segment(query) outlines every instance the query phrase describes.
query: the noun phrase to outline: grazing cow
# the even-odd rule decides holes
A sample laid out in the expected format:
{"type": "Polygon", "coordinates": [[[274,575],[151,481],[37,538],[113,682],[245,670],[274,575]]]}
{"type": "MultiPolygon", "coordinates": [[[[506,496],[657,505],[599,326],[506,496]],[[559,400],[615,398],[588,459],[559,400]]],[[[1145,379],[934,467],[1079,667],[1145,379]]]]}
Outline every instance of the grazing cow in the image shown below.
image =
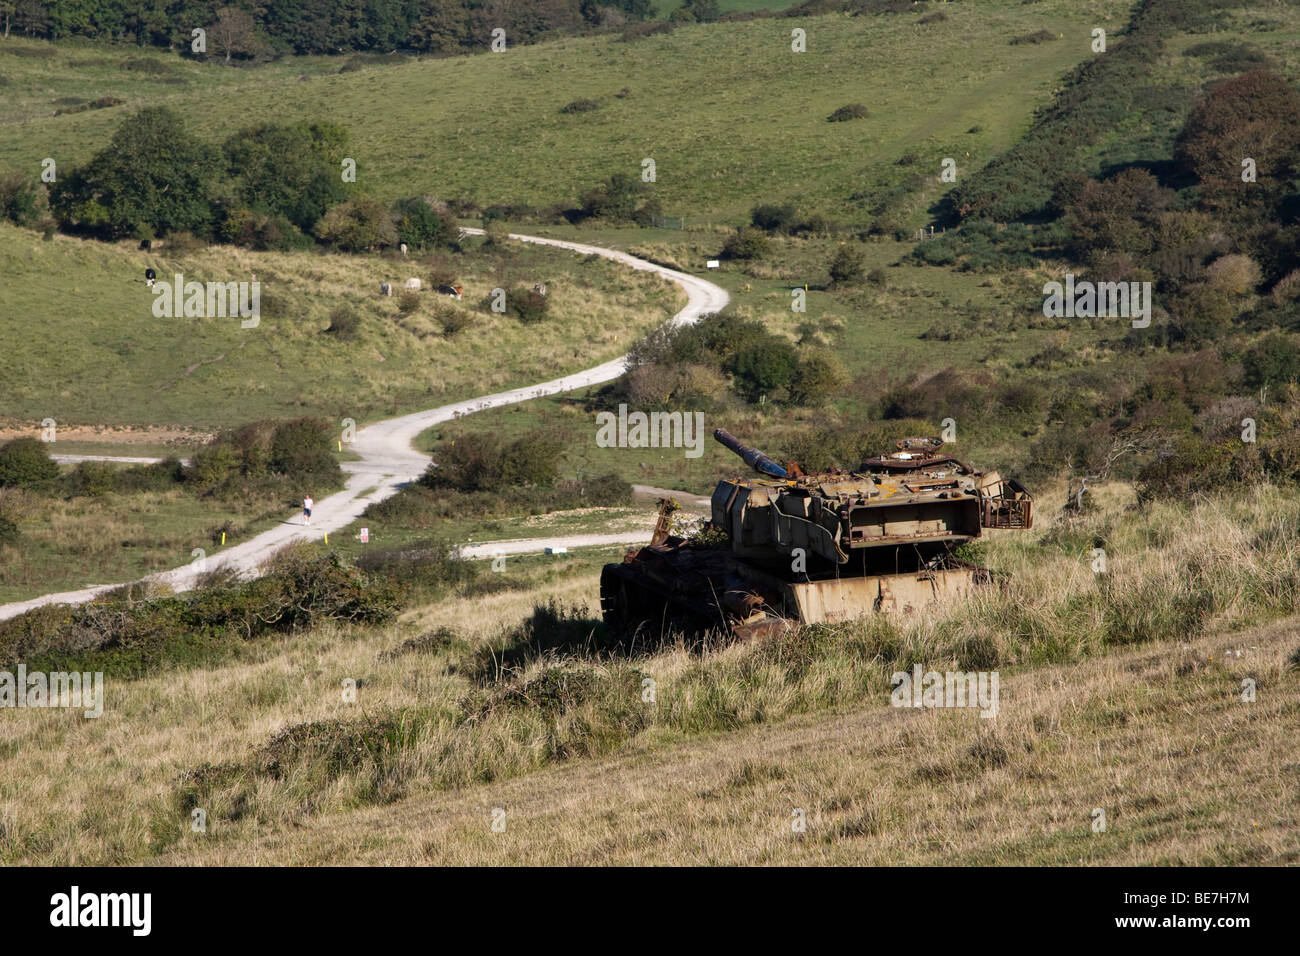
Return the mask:
{"type": "Polygon", "coordinates": [[[463,287],[458,285],[445,285],[439,287],[438,292],[441,294],[447,295],[459,300],[463,298],[463,287]]]}
{"type": "Polygon", "coordinates": [[[381,283],[381,295],[388,296],[392,296],[392,288],[390,283],[386,282],[381,283]]]}
{"type": "Polygon", "coordinates": [[[139,246],[139,250],[144,251],[152,251],[152,241],[148,239],[141,239],[139,246]]]}
{"type": "Polygon", "coordinates": [[[421,289],[421,279],[413,277],[407,279],[404,285],[405,289],[417,291],[421,289]]]}
{"type": "Polygon", "coordinates": [[[154,285],[156,278],[156,271],[152,268],[147,268],[145,272],[146,283],[150,288],[154,285]]]}
{"type": "Polygon", "coordinates": [[[543,296],[547,295],[547,288],[545,284],[541,283],[536,283],[533,287],[533,291],[543,296]]]}

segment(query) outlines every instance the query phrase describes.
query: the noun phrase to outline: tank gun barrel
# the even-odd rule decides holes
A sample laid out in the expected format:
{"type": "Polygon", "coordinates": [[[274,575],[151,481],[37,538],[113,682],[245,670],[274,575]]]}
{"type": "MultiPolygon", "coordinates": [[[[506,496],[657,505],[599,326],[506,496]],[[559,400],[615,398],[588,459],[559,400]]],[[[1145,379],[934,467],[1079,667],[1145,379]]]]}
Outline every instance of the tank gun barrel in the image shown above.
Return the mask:
{"type": "Polygon", "coordinates": [[[724,429],[719,428],[714,431],[715,439],[737,455],[747,464],[760,473],[779,479],[788,477],[788,471],[758,450],[748,446],[724,429]]]}

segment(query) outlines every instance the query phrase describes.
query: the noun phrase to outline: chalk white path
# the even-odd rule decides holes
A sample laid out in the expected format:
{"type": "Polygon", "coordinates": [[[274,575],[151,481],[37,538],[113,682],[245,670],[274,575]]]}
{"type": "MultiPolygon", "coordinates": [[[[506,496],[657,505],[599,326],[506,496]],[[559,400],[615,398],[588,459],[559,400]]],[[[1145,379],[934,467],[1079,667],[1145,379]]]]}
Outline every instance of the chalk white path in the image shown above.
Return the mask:
{"type": "MultiPolygon", "coordinates": [[[[478,397],[379,422],[358,430],[351,448],[361,458],[343,463],[347,486],[341,491],[315,503],[312,526],[305,526],[298,516],[241,543],[214,553],[206,559],[207,567],[226,565],[253,576],[273,553],[294,540],[316,540],[351,523],[370,505],[386,499],[423,473],[431,459],[410,445],[417,436],[431,426],[483,410],[508,405],[610,381],[624,373],[624,356],[594,367],[535,385],[478,397]]],[[[688,304],[669,321],[674,325],[693,324],[703,315],[719,311],[730,301],[726,290],[702,278],[651,263],[619,251],[569,241],[513,234],[515,240],[557,247],[585,255],[599,255],[637,270],[657,273],[681,286],[687,292],[688,304]]],[[[6,619],[50,603],[82,604],[125,581],[46,595],[29,600],[0,605],[0,619],[6,619]]],[[[192,588],[201,570],[194,562],[144,578],[181,591],[192,588]]],[[[562,538],[529,540],[530,550],[564,546],[562,538]]],[[[466,228],[465,234],[481,235],[483,230],[466,228]]]]}

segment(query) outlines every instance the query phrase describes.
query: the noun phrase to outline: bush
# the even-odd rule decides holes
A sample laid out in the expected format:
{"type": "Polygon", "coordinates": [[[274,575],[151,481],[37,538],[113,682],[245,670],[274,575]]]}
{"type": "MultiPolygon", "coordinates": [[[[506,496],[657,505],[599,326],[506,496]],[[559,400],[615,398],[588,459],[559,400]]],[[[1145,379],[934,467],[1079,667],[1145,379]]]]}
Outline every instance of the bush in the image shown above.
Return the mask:
{"type": "Polygon", "coordinates": [[[451,306],[445,305],[437,308],[434,312],[434,320],[441,326],[444,336],[450,338],[473,323],[474,317],[470,312],[451,306]]]}
{"type": "Polygon", "coordinates": [[[566,114],[571,114],[595,111],[599,109],[601,104],[597,101],[593,99],[583,97],[573,100],[561,108],[560,112],[566,114]]]}
{"type": "Polygon", "coordinates": [[[455,245],[459,236],[459,225],[449,210],[434,205],[427,197],[414,197],[398,201],[393,205],[392,214],[396,228],[398,240],[414,250],[423,250],[436,247],[449,247],[455,245]]]}
{"type": "Polygon", "coordinates": [[[0,173],[0,217],[22,227],[32,227],[48,213],[48,200],[45,186],[36,179],[19,172],[0,173]]]}
{"type": "Polygon", "coordinates": [[[333,431],[330,425],[322,419],[306,417],[276,425],[270,441],[268,468],[271,472],[289,476],[296,481],[323,481],[334,483],[341,481],[343,473],[333,455],[333,431]]]}
{"type": "Polygon", "coordinates": [[[214,488],[277,487],[291,482],[294,496],[301,490],[337,487],[342,483],[342,471],[333,456],[332,430],[328,423],[320,419],[306,417],[288,422],[258,421],[224,432],[195,452],[190,465],[184,472],[184,480],[202,489],[214,488]]]}
{"type": "Polygon", "coordinates": [[[849,284],[859,281],[864,275],[866,268],[865,251],[856,244],[844,244],[838,248],[829,268],[830,279],[835,285],[849,284]]]}
{"type": "Polygon", "coordinates": [[[828,122],[842,122],[869,117],[869,112],[865,106],[856,103],[854,104],[849,104],[839,107],[828,116],[828,122]]]}
{"type": "Polygon", "coordinates": [[[343,341],[352,341],[356,339],[360,325],[360,320],[355,310],[347,306],[341,306],[334,309],[329,316],[330,323],[325,332],[336,336],[343,341]]]}
{"type": "Polygon", "coordinates": [[[590,190],[581,197],[579,205],[583,216],[589,218],[599,218],[615,221],[634,221],[638,213],[649,201],[650,187],[638,177],[627,173],[615,173],[605,181],[590,190]]]}
{"type": "Polygon", "coordinates": [[[453,488],[460,491],[495,491],[515,486],[549,484],[554,481],[561,447],[558,442],[541,436],[531,435],[508,442],[493,434],[462,436],[454,442],[438,449],[436,458],[419,481],[428,488],[453,488]]]}
{"type": "Polygon", "coordinates": [[[847,372],[841,362],[833,354],[817,351],[803,356],[799,361],[789,385],[790,399],[799,405],[812,406],[823,405],[842,390],[848,380],[847,372]]]}
{"type": "Polygon", "coordinates": [[[750,227],[739,227],[735,233],[727,239],[721,254],[721,258],[736,260],[757,260],[766,257],[770,251],[770,244],[766,235],[760,230],[750,227]]]}
{"type": "Polygon", "coordinates": [[[0,446],[0,487],[26,486],[49,480],[59,475],[59,467],[50,456],[47,444],[29,436],[11,440],[0,446]]]}
{"type": "Polygon", "coordinates": [[[538,291],[526,286],[520,285],[512,289],[507,297],[507,311],[524,324],[532,324],[540,321],[545,318],[549,310],[550,300],[547,296],[538,291]]]}
{"type": "Polygon", "coordinates": [[[1041,29],[1036,31],[1014,37],[1009,41],[1011,45],[1034,44],[1051,41],[1058,38],[1047,30],[1041,29]]]}
{"type": "Polygon", "coordinates": [[[398,294],[397,301],[398,311],[405,316],[415,312],[419,307],[421,299],[419,291],[408,289],[404,289],[398,294]]]}
{"type": "Polygon", "coordinates": [[[333,206],[321,218],[315,228],[316,235],[324,242],[346,252],[359,252],[381,247],[391,247],[398,243],[398,229],[388,208],[380,200],[369,198],[357,198],[333,206]]]}
{"type": "Polygon", "coordinates": [[[1263,386],[1274,386],[1289,382],[1300,382],[1300,347],[1293,336],[1272,332],[1258,341],[1241,356],[1244,384],[1253,389],[1263,386]]]}
{"type": "Polygon", "coordinates": [[[70,496],[101,496],[116,489],[116,468],[107,462],[84,461],[77,464],[67,478],[67,485],[70,496]]]}
{"type": "Polygon", "coordinates": [[[751,223],[754,227],[770,232],[793,233],[798,226],[798,214],[796,208],[793,204],[760,204],[753,207],[751,214],[751,223]]]}
{"type": "Polygon", "coordinates": [[[763,396],[770,396],[777,390],[791,383],[797,370],[798,361],[790,346],[782,340],[772,339],[746,345],[737,350],[727,363],[727,370],[733,374],[737,389],[751,401],[756,401],[763,396]]]}
{"type": "Polygon", "coordinates": [[[21,536],[20,530],[16,522],[9,515],[0,510],[0,546],[13,545],[19,541],[21,536]]]}

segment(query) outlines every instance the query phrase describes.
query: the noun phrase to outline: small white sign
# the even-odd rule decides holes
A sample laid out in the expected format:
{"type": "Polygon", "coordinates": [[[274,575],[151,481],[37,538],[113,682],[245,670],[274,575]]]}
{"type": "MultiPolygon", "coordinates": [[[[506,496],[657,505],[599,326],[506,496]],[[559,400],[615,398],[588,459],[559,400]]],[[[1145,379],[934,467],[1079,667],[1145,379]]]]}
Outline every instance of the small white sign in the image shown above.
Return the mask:
{"type": "Polygon", "coordinates": [[[706,267],[711,270],[720,269],[720,261],[715,259],[716,260],[708,260],[706,263],[706,267]]]}
{"type": "Polygon", "coordinates": [[[363,527],[360,531],[360,541],[363,543],[368,543],[369,539],[369,528],[363,527]]]}

